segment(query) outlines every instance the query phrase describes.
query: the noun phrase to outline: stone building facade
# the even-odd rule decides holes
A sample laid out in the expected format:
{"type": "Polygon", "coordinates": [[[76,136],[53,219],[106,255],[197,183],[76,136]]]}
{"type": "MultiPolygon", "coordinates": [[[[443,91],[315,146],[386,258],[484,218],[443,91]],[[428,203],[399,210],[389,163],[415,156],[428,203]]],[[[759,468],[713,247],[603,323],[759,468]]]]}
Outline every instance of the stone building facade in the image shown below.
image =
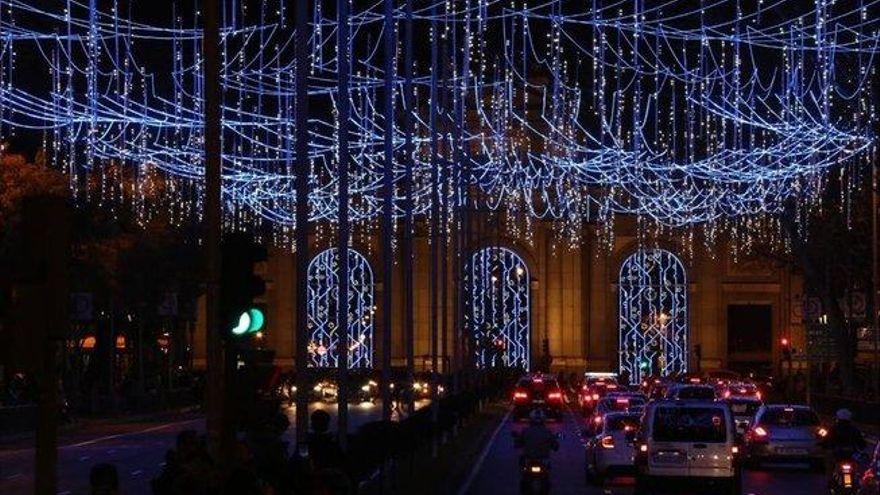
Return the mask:
{"type": "MultiPolygon", "coordinates": [[[[529,240],[477,228],[470,236],[470,254],[484,247],[499,246],[516,253],[528,269],[528,333],[530,361],[537,364],[545,338],[549,344],[553,370],[578,371],[586,370],[617,370],[621,359],[621,265],[639,249],[634,227],[622,220],[616,229],[612,249],[600,246],[590,226],[575,247],[554,247],[553,223],[537,223],[529,240]]],[[[673,238],[654,243],[680,260],[686,275],[686,351],[683,357],[689,370],[748,367],[773,371],[779,366],[780,338],[788,338],[795,349],[803,349],[804,337],[801,312],[802,284],[800,277],[771,260],[758,258],[735,260],[725,244],[714,247],[712,255],[702,252],[689,256],[690,249],[673,238]]],[[[295,262],[293,253],[275,249],[261,270],[268,282],[265,296],[266,324],[262,344],[276,351],[276,363],[285,368],[293,367],[295,350],[294,314],[295,262]]],[[[417,369],[427,369],[431,352],[430,249],[427,237],[417,233],[414,238],[414,348],[417,369]]],[[[375,307],[373,336],[375,363],[380,363],[381,339],[382,294],[387,286],[377,239],[368,244],[355,242],[353,248],[363,255],[372,270],[375,307]]],[[[392,362],[403,366],[405,353],[403,318],[402,266],[396,262],[392,276],[392,362]]],[[[455,278],[449,275],[447,350],[454,347],[455,278]]],[[[204,366],[204,318],[200,318],[195,337],[195,366],[204,366]]],[[[311,255],[333,246],[332,237],[312,240],[311,255]]]]}

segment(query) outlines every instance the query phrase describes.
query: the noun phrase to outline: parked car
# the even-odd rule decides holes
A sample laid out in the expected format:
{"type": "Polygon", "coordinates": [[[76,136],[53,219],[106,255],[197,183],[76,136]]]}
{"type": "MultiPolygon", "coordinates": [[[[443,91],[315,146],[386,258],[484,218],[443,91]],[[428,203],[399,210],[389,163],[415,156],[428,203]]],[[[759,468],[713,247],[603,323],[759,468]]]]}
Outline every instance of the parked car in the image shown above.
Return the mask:
{"type": "Polygon", "coordinates": [[[729,407],[722,403],[697,400],[662,400],[649,403],[646,408],[636,440],[635,464],[636,468],[636,494],[649,493],[654,485],[677,480],[697,480],[704,485],[708,483],[719,487],[726,493],[737,494],[741,493],[741,471],[739,459],[739,447],[733,417],[729,407]]]}
{"type": "Polygon", "coordinates": [[[746,436],[746,447],[749,463],[758,463],[769,460],[782,461],[807,461],[815,471],[824,471],[825,453],[821,446],[821,440],[827,435],[827,431],[820,423],[819,417],[809,406],[772,404],[760,407],[756,413],[754,422],[746,436]]]}

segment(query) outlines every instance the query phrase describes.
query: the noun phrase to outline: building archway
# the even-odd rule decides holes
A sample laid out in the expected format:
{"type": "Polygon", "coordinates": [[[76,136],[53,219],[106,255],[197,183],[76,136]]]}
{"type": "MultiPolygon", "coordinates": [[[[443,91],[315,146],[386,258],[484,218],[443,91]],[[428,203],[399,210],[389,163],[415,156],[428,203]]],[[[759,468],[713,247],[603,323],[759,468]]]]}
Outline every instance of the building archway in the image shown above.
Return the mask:
{"type": "MultiPolygon", "coordinates": [[[[339,367],[338,353],[339,339],[337,328],[337,319],[339,296],[340,259],[337,248],[330,248],[316,255],[309,264],[307,276],[308,284],[308,301],[307,309],[310,338],[308,343],[309,365],[315,367],[339,367]]],[[[349,368],[371,368],[373,364],[373,321],[375,312],[374,299],[374,276],[368,260],[356,250],[348,249],[349,272],[348,309],[349,335],[349,368]]]]}
{"type": "Polygon", "coordinates": [[[483,248],[473,253],[467,266],[466,281],[469,285],[468,300],[465,322],[466,328],[472,338],[476,366],[481,367],[508,367],[528,370],[530,365],[530,336],[531,322],[530,307],[531,299],[529,270],[524,260],[513,250],[503,247],[494,246],[483,248]]]}
{"type": "Polygon", "coordinates": [[[620,269],[618,294],[619,350],[619,373],[629,376],[630,383],[638,383],[645,377],[655,375],[664,376],[687,372],[688,356],[688,287],[686,270],[680,259],[670,252],[662,249],[641,249],[630,256],[623,262],[620,269]]]}

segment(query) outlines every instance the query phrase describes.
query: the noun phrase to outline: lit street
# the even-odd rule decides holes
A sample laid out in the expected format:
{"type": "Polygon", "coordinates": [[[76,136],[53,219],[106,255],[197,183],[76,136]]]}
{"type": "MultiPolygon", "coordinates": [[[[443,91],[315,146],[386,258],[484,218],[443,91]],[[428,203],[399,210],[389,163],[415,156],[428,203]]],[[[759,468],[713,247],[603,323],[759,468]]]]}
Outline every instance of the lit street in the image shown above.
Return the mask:
{"type": "MultiPolygon", "coordinates": [[[[59,449],[59,493],[79,494],[87,492],[89,468],[96,463],[112,463],[118,467],[126,495],[150,494],[149,481],[158,475],[165,464],[166,452],[174,447],[177,434],[184,430],[192,429],[203,435],[205,431],[205,422],[203,417],[191,417],[184,420],[158,423],[147,421],[95,425],[86,433],[71,433],[62,437],[59,449]]],[[[34,448],[19,446],[27,443],[19,441],[7,446],[0,443],[0,494],[29,493],[33,488],[33,478],[34,448]]],[[[365,423],[381,418],[381,402],[352,404],[350,408],[350,424],[353,431],[365,423]]],[[[317,401],[310,406],[310,412],[319,409],[328,411],[332,417],[336,418],[336,405],[317,401]]],[[[291,421],[291,426],[283,437],[289,442],[294,438],[294,407],[288,407],[283,410],[291,421]]],[[[428,405],[429,401],[419,401],[417,409],[428,405]]]]}
{"type": "MultiPolygon", "coordinates": [[[[550,430],[561,435],[560,450],[551,457],[552,494],[615,494],[628,495],[633,493],[634,479],[631,475],[609,480],[601,487],[589,484],[585,476],[585,464],[583,443],[579,435],[582,422],[575,413],[568,412],[562,421],[550,423],[550,430]]],[[[520,431],[528,425],[527,421],[515,421],[509,418],[502,425],[492,443],[488,446],[485,457],[476,470],[469,488],[464,492],[470,495],[486,494],[515,495],[520,493],[518,477],[500,473],[514,473],[518,468],[520,450],[514,447],[512,432],[520,431]]],[[[806,464],[780,464],[776,463],[756,469],[744,470],[743,493],[760,495],[823,494],[829,493],[826,487],[827,477],[823,474],[811,473],[806,464]]],[[[702,493],[694,490],[688,491],[677,485],[672,485],[666,490],[656,490],[657,494],[673,494],[702,493]]]]}

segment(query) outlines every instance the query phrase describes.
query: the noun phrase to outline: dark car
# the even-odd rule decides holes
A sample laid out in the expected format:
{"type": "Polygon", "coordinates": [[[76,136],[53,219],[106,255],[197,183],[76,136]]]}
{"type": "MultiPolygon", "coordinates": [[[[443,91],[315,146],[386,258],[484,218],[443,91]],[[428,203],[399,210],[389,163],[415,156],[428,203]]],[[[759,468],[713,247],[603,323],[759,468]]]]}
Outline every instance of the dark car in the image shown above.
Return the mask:
{"type": "Polygon", "coordinates": [[[541,409],[550,417],[561,418],[564,406],[564,394],[556,379],[544,376],[532,376],[523,378],[518,382],[514,390],[512,398],[514,416],[518,419],[526,416],[536,409],[541,409]]]}

